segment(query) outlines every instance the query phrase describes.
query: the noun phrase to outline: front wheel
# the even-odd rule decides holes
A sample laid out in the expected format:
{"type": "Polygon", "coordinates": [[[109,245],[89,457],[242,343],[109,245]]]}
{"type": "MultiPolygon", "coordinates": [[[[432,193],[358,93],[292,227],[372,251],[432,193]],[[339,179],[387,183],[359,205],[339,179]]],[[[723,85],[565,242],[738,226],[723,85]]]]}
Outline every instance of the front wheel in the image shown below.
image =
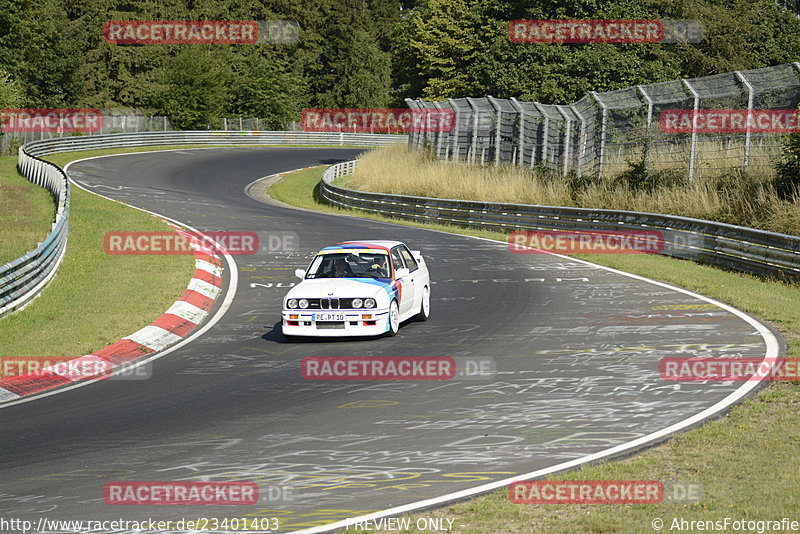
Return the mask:
{"type": "Polygon", "coordinates": [[[424,287],[422,296],[422,300],[419,313],[414,318],[419,321],[424,321],[428,320],[430,313],[430,292],[428,287],[424,287]]]}
{"type": "Polygon", "coordinates": [[[389,314],[389,328],[385,335],[388,337],[392,337],[396,336],[399,330],[399,310],[397,300],[392,300],[390,307],[389,314]]]}

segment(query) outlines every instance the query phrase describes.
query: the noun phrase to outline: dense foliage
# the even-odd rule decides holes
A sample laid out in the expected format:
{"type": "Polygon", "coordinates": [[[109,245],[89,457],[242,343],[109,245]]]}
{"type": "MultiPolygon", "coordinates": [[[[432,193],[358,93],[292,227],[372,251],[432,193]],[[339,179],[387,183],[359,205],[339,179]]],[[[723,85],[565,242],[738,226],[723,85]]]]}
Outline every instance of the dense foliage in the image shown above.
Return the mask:
{"type": "Polygon", "coordinates": [[[451,0],[129,0],[0,0],[0,106],[134,108],[147,113],[169,115],[177,126],[197,128],[220,116],[260,117],[275,129],[287,125],[303,107],[373,107],[402,106],[405,97],[435,99],[489,94],[554,103],[572,102],[589,90],[608,90],[636,84],[779,64],[800,59],[800,19],[771,0],[451,0]],[[585,44],[581,45],[517,44],[507,39],[506,22],[522,18],[672,18],[701,20],[706,29],[706,38],[697,44],[585,44]],[[154,20],[294,20],[301,29],[298,43],[288,44],[199,45],[114,45],[102,39],[102,25],[109,20],[154,20]]]}

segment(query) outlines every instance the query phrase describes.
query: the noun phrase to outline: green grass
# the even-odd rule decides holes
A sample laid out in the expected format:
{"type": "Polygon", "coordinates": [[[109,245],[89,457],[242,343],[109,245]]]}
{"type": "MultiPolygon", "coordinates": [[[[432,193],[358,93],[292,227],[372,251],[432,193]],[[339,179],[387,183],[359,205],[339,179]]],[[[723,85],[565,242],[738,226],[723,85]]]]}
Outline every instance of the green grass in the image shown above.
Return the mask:
{"type": "MultiPolygon", "coordinates": [[[[23,310],[0,319],[0,355],[39,356],[66,356],[86,354],[99,349],[145,326],[161,315],[184,291],[193,273],[194,259],[192,255],[115,256],[104,254],[103,237],[107,231],[162,231],[170,228],[163,222],[145,213],[102,198],[74,187],[72,191],[69,238],[66,254],[57,274],[43,292],[23,310]]],[[[79,153],[55,155],[48,159],[60,165],[86,155],[79,153]]]]}
{"type": "MultiPolygon", "coordinates": [[[[73,187],[69,239],[66,256],[57,274],[40,295],[22,311],[0,319],[0,355],[38,356],[71,356],[93,352],[145,326],[161,315],[184,291],[193,271],[194,260],[191,255],[127,256],[111,256],[103,253],[103,235],[108,231],[144,231],[170,229],[164,223],[152,216],[73,187]]],[[[54,213],[54,204],[49,192],[32,184],[15,172],[16,156],[0,157],[0,263],[11,261],[31,250],[49,232],[54,213]]],[[[106,155],[195,148],[213,148],[206,145],[176,145],[83,151],[54,154],[45,159],[63,167],[70,161],[106,155]]],[[[329,145],[285,145],[295,147],[313,147],[329,145]]],[[[266,145],[233,145],[260,148],[266,145]]]]}
{"type": "Polygon", "coordinates": [[[5,264],[33,250],[48,234],[55,215],[55,202],[49,191],[32,183],[17,173],[16,168],[17,156],[0,157],[0,265],[5,264]]]}
{"type": "MultiPolygon", "coordinates": [[[[733,408],[727,415],[679,435],[662,444],[625,459],[611,461],[548,477],[554,480],[674,480],[701,483],[705,497],[697,504],[662,503],[655,505],[519,505],[509,502],[507,488],[453,505],[409,516],[414,520],[424,517],[454,518],[454,533],[486,534],[545,532],[570,534],[580,532],[605,533],[631,533],[656,532],[650,524],[655,517],[661,518],[666,524],[662,531],[667,533],[674,517],[689,520],[719,520],[725,518],[759,520],[800,519],[795,489],[800,487],[800,467],[792,460],[800,439],[800,386],[791,382],[774,382],[754,396],[733,408]]],[[[771,281],[666,257],[647,255],[583,255],[584,259],[686,288],[730,304],[771,324],[786,337],[789,345],[787,357],[800,357],[800,287],[771,281]]],[[[290,174],[268,189],[268,194],[281,201],[309,209],[353,215],[505,241],[505,234],[440,225],[421,224],[334,208],[317,202],[316,193],[323,169],[313,169],[290,174]]],[[[411,528],[408,532],[428,532],[411,528]]]]}
{"type": "MultiPolygon", "coordinates": [[[[429,228],[452,233],[458,233],[493,239],[506,238],[495,232],[461,228],[444,224],[420,223],[390,218],[383,216],[355,210],[347,210],[321,203],[318,199],[318,188],[324,167],[318,167],[294,172],[289,175],[291,179],[284,178],[268,188],[267,195],[275,199],[298,207],[331,213],[355,216],[375,220],[395,222],[409,226],[429,228]]],[[[334,183],[340,184],[340,180],[334,183]]]]}
{"type": "MultiPolygon", "coordinates": [[[[66,256],[57,274],[40,295],[22,311],[0,319],[0,357],[7,355],[69,356],[93,352],[145,326],[161,315],[181,294],[191,278],[194,262],[192,256],[111,256],[103,253],[102,236],[108,231],[144,231],[170,229],[164,223],[144,213],[73,187],[69,239],[66,256]]],[[[0,158],[0,263],[11,261],[31,250],[49,232],[54,213],[54,204],[48,191],[32,184],[15,172],[16,156],[0,158]]],[[[63,167],[70,161],[105,155],[196,148],[211,148],[206,145],[177,145],[119,149],[106,149],[53,154],[45,159],[63,167]]],[[[296,147],[312,147],[328,145],[285,145],[296,147]]],[[[252,147],[264,147],[264,145],[234,145],[252,147]]]]}

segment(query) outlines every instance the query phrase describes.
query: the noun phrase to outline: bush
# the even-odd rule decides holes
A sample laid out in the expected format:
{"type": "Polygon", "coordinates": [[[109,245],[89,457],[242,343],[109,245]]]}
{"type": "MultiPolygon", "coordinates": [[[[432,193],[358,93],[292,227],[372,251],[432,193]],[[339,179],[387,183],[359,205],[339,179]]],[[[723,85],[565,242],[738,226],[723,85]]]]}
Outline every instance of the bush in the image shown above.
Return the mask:
{"type": "Polygon", "coordinates": [[[777,171],[776,188],[778,193],[782,199],[790,200],[797,196],[800,191],[800,133],[796,133],[787,136],[783,144],[784,150],[783,158],[776,166],[777,171]]]}

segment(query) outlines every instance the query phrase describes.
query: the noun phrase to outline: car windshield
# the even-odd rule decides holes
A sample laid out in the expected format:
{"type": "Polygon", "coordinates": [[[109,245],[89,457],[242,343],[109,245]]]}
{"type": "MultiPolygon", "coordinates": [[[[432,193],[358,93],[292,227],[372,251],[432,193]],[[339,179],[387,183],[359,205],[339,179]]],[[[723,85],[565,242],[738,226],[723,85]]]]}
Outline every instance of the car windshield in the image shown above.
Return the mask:
{"type": "Polygon", "coordinates": [[[345,253],[335,253],[321,254],[316,257],[309,268],[306,278],[389,278],[388,257],[387,253],[359,251],[349,251],[345,253]]]}

